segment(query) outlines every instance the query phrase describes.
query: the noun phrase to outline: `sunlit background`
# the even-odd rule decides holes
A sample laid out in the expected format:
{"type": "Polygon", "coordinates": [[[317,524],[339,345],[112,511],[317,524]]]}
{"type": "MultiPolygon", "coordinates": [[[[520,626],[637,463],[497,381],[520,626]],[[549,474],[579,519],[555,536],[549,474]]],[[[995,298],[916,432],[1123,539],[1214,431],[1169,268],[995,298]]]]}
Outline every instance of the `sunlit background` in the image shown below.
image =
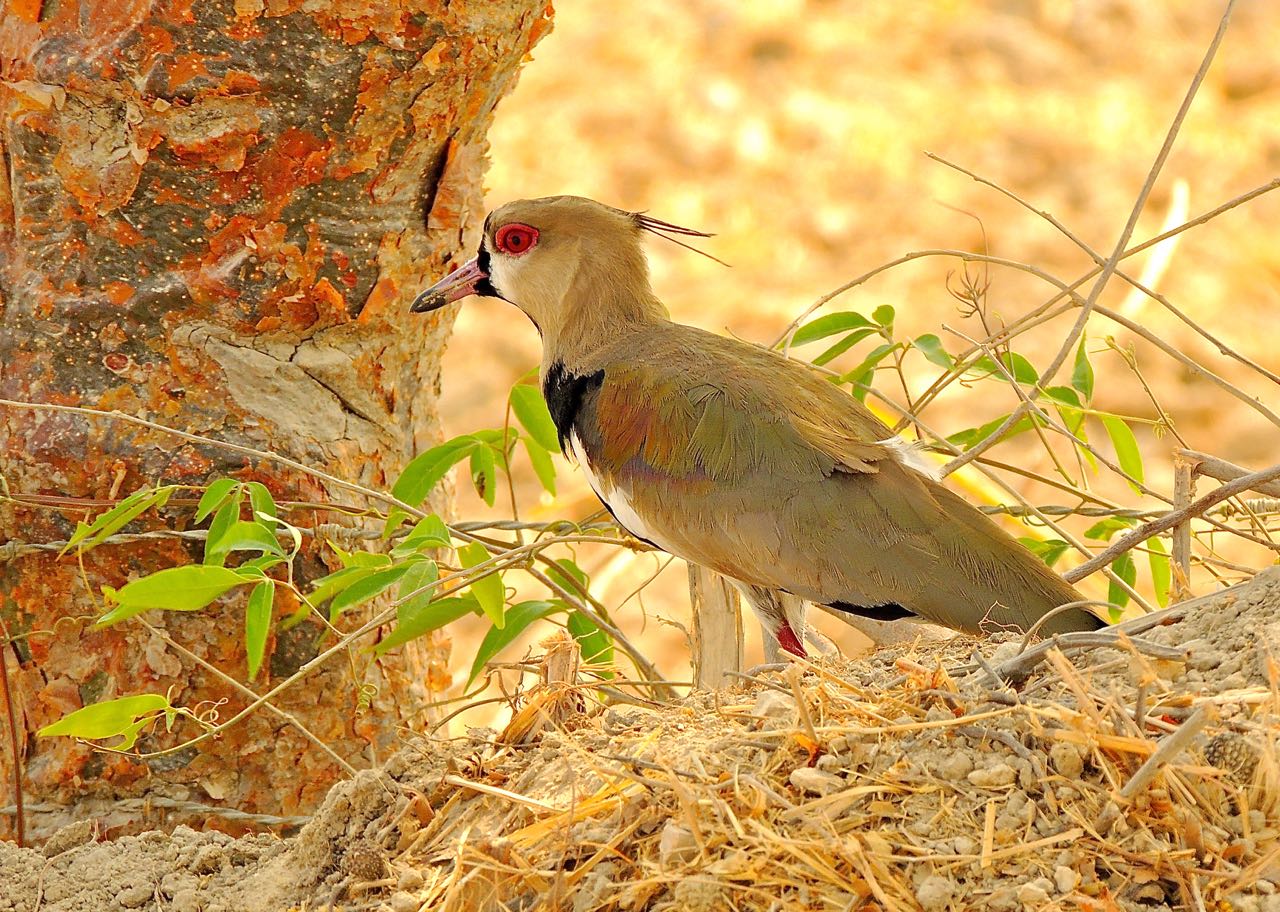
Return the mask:
{"type": "MultiPolygon", "coordinates": [[[[1103,256],[1109,255],[1217,24],[1223,4],[1201,0],[935,0],[905,4],[779,0],[607,4],[565,0],[556,4],[555,31],[538,46],[515,92],[501,104],[491,138],[488,202],[571,192],[716,233],[703,247],[733,265],[728,269],[656,239],[649,244],[653,283],[676,319],[755,342],[770,342],[815,298],[862,273],[912,250],[956,247],[1026,262],[1070,282],[1088,270],[1090,258],[1041,218],[991,188],[925,156],[934,152],[1048,211],[1103,256]]],[[[1280,8],[1273,0],[1244,0],[1133,235],[1140,241],[1280,175],[1280,8]]],[[[1145,254],[1124,263],[1229,345],[1277,371],[1280,196],[1266,195],[1180,237],[1162,268],[1145,254]]],[[[1262,418],[1114,324],[1094,318],[1087,336],[1098,376],[1097,407],[1148,421],[1158,414],[1139,377],[1107,343],[1134,347],[1137,368],[1188,445],[1255,469],[1276,462],[1280,433],[1262,418]]],[[[472,299],[461,310],[446,362],[442,405],[449,434],[502,424],[506,390],[537,363],[541,351],[533,328],[501,301],[472,299]]],[[[662,555],[584,549],[579,555],[601,598],[671,679],[688,680],[688,649],[680,626],[689,620],[685,566],[662,555]]],[[[955,259],[923,258],[886,272],[829,305],[827,311],[895,306],[902,336],[936,332],[954,352],[965,346],[947,327],[973,337],[986,335],[950,294],[962,265],[955,259]]],[[[1264,401],[1277,403],[1276,386],[1223,356],[1177,319],[1114,280],[1102,299],[1264,401]]],[[[1018,404],[1011,389],[989,383],[968,391],[956,385],[924,414],[930,424],[947,434],[1002,415],[1018,404]]],[[[583,518],[599,507],[576,470],[561,462],[559,496],[552,501],[525,475],[518,492],[522,519],[583,518]]],[[[1053,289],[1023,272],[989,269],[988,320],[1012,320],[1050,297],[1053,289]]],[[[1172,439],[1137,423],[1149,485],[1169,492],[1172,439]]],[[[1075,316],[1067,316],[1014,344],[1040,368],[1050,359],[1075,316]]],[[[1031,439],[1000,446],[995,455],[1041,472],[1052,470],[1044,451],[1031,439]]],[[[484,627],[478,619],[454,629],[456,665],[464,670],[484,627]]],[[[458,517],[509,516],[509,502],[490,512],[467,489],[459,472],[458,517]]],[[[1127,506],[1161,507],[1100,475],[1089,481],[1127,506]]],[[[915,398],[940,370],[916,357],[906,383],[915,398]]],[[[1035,503],[1063,503],[1064,496],[1010,475],[1017,488],[1035,503]]],[[[850,651],[865,645],[855,634],[829,622],[821,625],[850,651]]],[[[901,401],[904,392],[894,374],[880,373],[877,385],[901,401]]],[[[1252,567],[1271,561],[1264,549],[1229,554],[1252,567]]],[[[981,483],[951,479],[973,501],[985,499],[981,483]]],[[[748,660],[760,657],[758,629],[748,623],[748,660]]],[[[505,654],[518,659],[546,626],[505,654]]],[[[855,365],[872,341],[831,366],[855,365]]]]}

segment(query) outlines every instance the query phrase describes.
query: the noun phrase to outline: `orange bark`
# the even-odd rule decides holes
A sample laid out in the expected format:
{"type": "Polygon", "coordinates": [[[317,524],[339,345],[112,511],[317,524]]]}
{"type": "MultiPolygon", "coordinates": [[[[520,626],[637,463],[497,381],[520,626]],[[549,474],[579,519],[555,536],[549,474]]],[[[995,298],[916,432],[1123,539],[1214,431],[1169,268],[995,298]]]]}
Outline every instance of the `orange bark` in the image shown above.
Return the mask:
{"type": "MultiPolygon", "coordinates": [[[[494,107],[550,16],[543,0],[424,4],[404,0],[334,0],[303,5],[292,0],[131,0],[84,4],[22,0],[0,16],[0,267],[0,397],[120,410],[191,432],[277,452],[370,486],[386,486],[417,448],[439,438],[433,397],[450,316],[410,317],[405,309],[413,294],[478,239],[484,136],[494,107]]],[[[91,796],[106,828],[157,825],[112,810],[112,801],[160,792],[196,803],[285,816],[311,808],[342,769],[275,714],[261,710],[221,737],[152,762],[94,752],[67,739],[36,739],[36,729],[91,701],[150,691],[228,719],[248,702],[243,694],[137,623],[93,632],[100,588],[199,558],[199,550],[177,539],[101,546],[78,561],[43,552],[0,558],[0,615],[14,639],[7,645],[28,805],[66,804],[67,811],[28,814],[28,827],[38,837],[81,815],[73,804],[91,796]]],[[[104,502],[157,482],[198,485],[218,475],[263,482],[281,499],[354,502],[350,494],[272,463],[107,420],[0,407],[0,472],[12,493],[104,502]]],[[[426,641],[398,656],[330,663],[276,701],[354,767],[366,766],[394,744],[396,727],[420,721],[448,654],[442,642],[426,641]]],[[[193,654],[244,682],[243,603],[229,597],[208,610],[146,618],[193,654]]],[[[62,541],[92,509],[54,508],[0,501],[0,543],[62,541]]],[[[301,667],[330,641],[316,623],[274,632],[258,691],[301,667]]],[[[303,582],[327,572],[323,547],[309,542],[293,570],[303,582]]],[[[170,508],[163,518],[145,516],[130,529],[190,524],[191,509],[170,508]]],[[[146,735],[146,751],[176,744],[194,734],[182,725],[146,735]]],[[[339,519],[323,511],[290,516],[298,525],[339,519]]],[[[0,783],[9,783],[13,757],[0,750],[0,783]]],[[[0,837],[13,820],[0,814],[0,837]]],[[[278,617],[297,606],[278,602],[278,617]]]]}

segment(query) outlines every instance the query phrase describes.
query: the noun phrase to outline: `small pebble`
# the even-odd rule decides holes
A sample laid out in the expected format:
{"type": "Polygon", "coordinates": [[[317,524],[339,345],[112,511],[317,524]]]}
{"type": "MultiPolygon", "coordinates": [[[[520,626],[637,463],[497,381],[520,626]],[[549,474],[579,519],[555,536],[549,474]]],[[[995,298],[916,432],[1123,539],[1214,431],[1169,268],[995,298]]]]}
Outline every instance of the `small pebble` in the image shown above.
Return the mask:
{"type": "Polygon", "coordinates": [[[396,891],[390,896],[389,901],[392,912],[417,912],[421,904],[417,898],[408,892],[400,891],[396,891]]]}
{"type": "Polygon", "coordinates": [[[203,845],[197,851],[189,866],[192,872],[198,874],[210,874],[222,869],[227,860],[225,849],[218,845],[203,845]]]}
{"type": "Polygon", "coordinates": [[[1017,890],[1017,899],[1026,908],[1038,910],[1048,905],[1050,901],[1050,895],[1041,882],[1050,883],[1045,879],[1036,879],[1038,880],[1024,884],[1017,890]]]}
{"type": "Polygon", "coordinates": [[[845,779],[833,773],[807,767],[799,767],[792,771],[789,778],[791,785],[800,791],[825,796],[843,790],[846,786],[845,779]]]}
{"type": "Polygon", "coordinates": [[[153,900],[154,890],[150,885],[138,884],[127,888],[117,893],[116,900],[124,908],[138,908],[153,900]]]}
{"type": "Polygon", "coordinates": [[[397,881],[397,889],[404,891],[413,891],[418,889],[424,884],[424,879],[420,871],[412,867],[401,872],[397,881]]]}
{"type": "Polygon", "coordinates": [[[1077,780],[1081,777],[1084,767],[1083,754],[1078,746],[1065,742],[1055,742],[1051,747],[1049,753],[1050,763],[1058,774],[1069,780],[1077,780]]]}
{"type": "Polygon", "coordinates": [[[763,719],[761,727],[765,729],[787,728],[794,726],[798,719],[798,707],[794,697],[773,690],[765,689],[759,694],[753,707],[751,714],[763,719]]]}
{"type": "Polygon", "coordinates": [[[1055,868],[1054,875],[1054,883],[1058,892],[1062,894],[1070,893],[1077,886],[1081,879],[1079,874],[1071,868],[1064,865],[1060,865],[1055,868]]]}
{"type": "Polygon", "coordinates": [[[925,912],[945,912],[952,900],[956,892],[956,886],[954,882],[942,876],[934,875],[925,879],[916,889],[916,900],[925,912]]]}
{"type": "Polygon", "coordinates": [[[1012,784],[1018,776],[1015,769],[1006,763],[1000,762],[990,767],[975,770],[968,774],[967,779],[971,784],[981,787],[997,787],[1012,784]]]}
{"type": "Polygon", "coordinates": [[[961,751],[956,751],[946,755],[934,765],[934,774],[944,781],[958,781],[968,776],[973,770],[973,760],[967,752],[961,751]]]}

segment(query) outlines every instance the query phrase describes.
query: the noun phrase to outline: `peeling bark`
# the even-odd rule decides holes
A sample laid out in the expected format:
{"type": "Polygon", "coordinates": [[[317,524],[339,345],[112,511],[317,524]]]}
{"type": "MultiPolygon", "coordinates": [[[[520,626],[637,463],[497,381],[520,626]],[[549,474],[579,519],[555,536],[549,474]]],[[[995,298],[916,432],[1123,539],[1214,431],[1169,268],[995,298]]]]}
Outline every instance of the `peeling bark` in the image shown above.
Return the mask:
{"type": "MultiPolygon", "coordinates": [[[[4,398],[117,409],[180,429],[277,452],[369,486],[386,487],[409,457],[440,438],[435,405],[441,353],[452,315],[407,318],[407,301],[479,240],[484,134],[521,61],[550,24],[546,0],[377,0],[120,0],[110,3],[33,0],[8,6],[0,19],[0,390],[4,398]]],[[[37,839],[76,816],[72,803],[79,797],[118,798],[154,794],[284,816],[311,808],[341,773],[334,763],[274,714],[260,711],[217,740],[149,764],[34,735],[36,729],[93,700],[171,688],[175,703],[212,706],[226,719],[246,700],[135,623],[98,633],[88,630],[99,590],[199,555],[180,542],[145,542],[97,548],[84,561],[32,555],[0,564],[0,614],[14,638],[11,664],[28,801],[67,803],[69,812],[29,821],[37,839]]],[[[264,482],[279,499],[353,502],[350,495],[270,464],[121,423],[0,407],[0,472],[11,491],[102,499],[156,483],[199,484],[217,474],[264,482]]],[[[333,662],[279,702],[356,767],[366,765],[393,745],[395,726],[421,721],[423,708],[446,683],[447,640],[436,638],[382,661],[333,662]],[[378,691],[367,706],[358,706],[362,684],[378,691]]],[[[204,612],[148,617],[195,654],[243,680],[243,603],[229,598],[204,612]]],[[[0,542],[65,540],[84,513],[0,504],[0,542]]],[[[305,622],[270,643],[269,677],[286,676],[316,654],[322,632],[305,622]]],[[[314,547],[296,569],[303,580],[327,572],[314,547]]],[[[151,733],[143,749],[167,747],[194,732],[151,733]]],[[[107,814],[105,826],[137,829],[141,822],[107,814]]],[[[169,524],[190,522],[190,510],[170,509],[169,524]]],[[[0,781],[8,782],[11,757],[0,755],[0,781]]]]}

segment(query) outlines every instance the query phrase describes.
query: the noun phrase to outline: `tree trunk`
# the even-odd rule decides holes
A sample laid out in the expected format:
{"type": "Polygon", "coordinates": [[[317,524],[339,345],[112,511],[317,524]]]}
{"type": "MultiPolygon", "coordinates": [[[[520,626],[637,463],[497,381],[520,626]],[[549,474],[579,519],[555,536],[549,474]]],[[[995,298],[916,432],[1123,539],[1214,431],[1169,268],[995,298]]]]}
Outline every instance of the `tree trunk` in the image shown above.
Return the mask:
{"type": "MultiPolygon", "coordinates": [[[[171,427],[288,456],[338,477],[385,490],[409,457],[438,440],[439,363],[452,314],[409,316],[406,302],[479,240],[485,129],[526,54],[550,25],[546,0],[495,0],[483,3],[338,0],[12,0],[0,21],[0,154],[0,397],[117,410],[171,427]]],[[[248,699],[164,638],[244,682],[243,595],[191,613],[149,612],[141,622],[91,632],[102,588],[201,557],[198,546],[175,538],[103,545],[77,559],[18,546],[68,539],[76,522],[144,484],[200,484],[217,475],[264,482],[278,500],[360,504],[360,498],[281,465],[106,418],[1,406],[0,597],[30,836],[47,835],[64,822],[94,814],[108,828],[209,817],[182,805],[214,805],[267,815],[303,814],[344,770],[275,711],[260,710],[215,740],[147,762],[33,732],[84,704],[133,693],[169,691],[172,702],[230,718],[248,699]],[[174,808],[138,821],[139,797],[163,796],[174,808]]],[[[354,767],[368,766],[393,746],[396,726],[421,720],[424,707],[446,684],[447,639],[436,638],[375,662],[364,652],[329,662],[275,702],[354,767]]],[[[257,692],[300,668],[332,641],[314,620],[274,634],[257,692]]],[[[173,505],[129,529],[191,527],[193,510],[173,505]]],[[[302,581],[327,573],[319,543],[308,541],[293,570],[302,581]]],[[[146,751],[181,743],[197,732],[180,722],[172,734],[159,727],[139,744],[146,751]]],[[[287,519],[300,526],[341,519],[333,512],[296,510],[287,519]]],[[[0,797],[10,792],[8,737],[0,739],[0,797]]],[[[297,607],[277,602],[277,619],[297,607]]]]}

